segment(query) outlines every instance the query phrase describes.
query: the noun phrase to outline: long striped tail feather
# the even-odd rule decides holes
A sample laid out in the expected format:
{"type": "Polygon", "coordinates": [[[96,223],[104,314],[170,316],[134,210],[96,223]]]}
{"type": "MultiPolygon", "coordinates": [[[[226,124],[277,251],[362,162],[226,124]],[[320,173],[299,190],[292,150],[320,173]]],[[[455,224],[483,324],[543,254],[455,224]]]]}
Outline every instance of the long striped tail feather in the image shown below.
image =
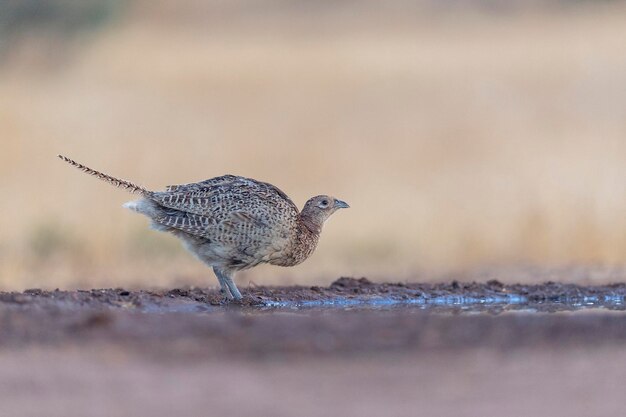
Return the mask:
{"type": "Polygon", "coordinates": [[[116,187],[125,189],[131,193],[135,193],[147,196],[151,194],[151,192],[143,187],[126,180],[120,179],[103,173],[88,167],[73,160],[65,156],[59,154],[58,157],[59,158],[67,163],[84,172],[110,184],[116,187]]]}

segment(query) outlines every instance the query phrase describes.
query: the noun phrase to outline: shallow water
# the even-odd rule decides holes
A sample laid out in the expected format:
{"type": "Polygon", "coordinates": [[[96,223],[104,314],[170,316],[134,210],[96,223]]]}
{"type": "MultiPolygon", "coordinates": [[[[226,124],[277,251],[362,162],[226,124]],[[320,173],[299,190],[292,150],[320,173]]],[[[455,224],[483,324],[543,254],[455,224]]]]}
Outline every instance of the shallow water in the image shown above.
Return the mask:
{"type": "Polygon", "coordinates": [[[393,308],[411,308],[441,312],[448,310],[452,312],[489,312],[510,311],[549,312],[587,310],[593,309],[626,310],[626,303],[624,295],[571,297],[563,296],[540,301],[531,301],[525,296],[513,294],[503,294],[492,296],[477,297],[467,296],[451,296],[421,297],[402,299],[388,297],[364,298],[339,298],[302,301],[274,301],[266,302],[262,308],[307,310],[312,308],[381,310],[393,308]]]}
{"type": "Polygon", "coordinates": [[[309,311],[366,310],[380,311],[401,309],[405,310],[428,311],[440,313],[485,313],[496,314],[507,311],[528,312],[546,312],[602,310],[626,311],[626,301],[624,295],[618,294],[595,296],[551,296],[541,300],[530,300],[527,296],[514,294],[499,294],[484,296],[468,296],[452,295],[425,297],[408,297],[402,298],[379,296],[321,298],[314,300],[299,300],[265,301],[256,306],[239,306],[235,304],[212,305],[200,302],[178,302],[165,305],[153,303],[147,303],[138,308],[144,313],[212,313],[218,311],[233,310],[251,312],[309,311]]]}

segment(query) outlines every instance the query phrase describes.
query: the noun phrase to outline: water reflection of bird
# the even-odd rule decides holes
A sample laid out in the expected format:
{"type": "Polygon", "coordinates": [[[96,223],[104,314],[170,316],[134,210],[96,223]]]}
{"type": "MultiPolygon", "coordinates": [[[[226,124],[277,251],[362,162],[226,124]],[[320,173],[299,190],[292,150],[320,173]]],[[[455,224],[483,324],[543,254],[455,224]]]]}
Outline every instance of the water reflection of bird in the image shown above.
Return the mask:
{"type": "Polygon", "coordinates": [[[152,219],[152,227],[158,230],[170,232],[182,240],[186,248],[214,270],[224,294],[229,298],[240,300],[242,296],[232,279],[235,272],[251,268],[262,263],[283,266],[292,266],[301,263],[311,255],[316,247],[325,221],[338,209],[350,207],[347,203],[329,196],[322,195],[308,199],[301,212],[283,191],[270,184],[243,177],[227,175],[195,183],[168,186],[165,191],[151,191],[125,180],[118,179],[89,168],[59,154],[61,159],[81,170],[113,185],[141,195],[141,199],[123,205],[152,219]]]}

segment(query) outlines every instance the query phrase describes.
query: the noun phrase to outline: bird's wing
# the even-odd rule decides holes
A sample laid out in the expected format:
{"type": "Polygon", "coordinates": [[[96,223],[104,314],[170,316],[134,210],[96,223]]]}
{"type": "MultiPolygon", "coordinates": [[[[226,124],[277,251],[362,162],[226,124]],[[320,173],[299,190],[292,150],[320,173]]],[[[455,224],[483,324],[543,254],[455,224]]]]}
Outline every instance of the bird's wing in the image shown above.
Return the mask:
{"type": "Polygon", "coordinates": [[[177,229],[186,233],[229,246],[236,247],[242,252],[252,256],[259,246],[273,245],[273,243],[288,238],[288,233],[284,226],[279,223],[270,224],[259,216],[247,212],[239,211],[232,212],[221,220],[188,212],[184,212],[172,209],[164,209],[153,220],[161,225],[177,229]]]}
{"type": "Polygon", "coordinates": [[[230,230],[234,230],[251,226],[259,228],[265,228],[269,227],[268,223],[260,218],[249,213],[241,211],[236,211],[231,213],[227,218],[220,223],[224,228],[230,230]]]}
{"type": "Polygon", "coordinates": [[[259,207],[267,205],[275,206],[280,205],[286,205],[297,210],[291,200],[279,189],[273,185],[246,178],[226,175],[196,183],[170,186],[164,192],[153,192],[150,197],[161,206],[185,212],[211,217],[221,221],[232,212],[238,211],[245,212],[250,212],[259,207]]]}
{"type": "Polygon", "coordinates": [[[156,202],[161,206],[168,208],[190,213],[206,216],[213,216],[215,207],[225,207],[224,196],[238,194],[238,177],[230,175],[226,175],[221,177],[218,177],[195,183],[168,186],[165,191],[153,192],[150,198],[156,202]]]}
{"type": "Polygon", "coordinates": [[[158,212],[158,214],[151,217],[153,221],[161,225],[182,231],[195,236],[210,239],[211,231],[217,226],[217,222],[209,217],[192,213],[184,212],[172,209],[163,209],[158,212]]]}
{"type": "Polygon", "coordinates": [[[298,211],[292,201],[279,189],[273,185],[246,178],[228,175],[196,183],[169,187],[163,192],[153,192],[150,197],[161,209],[158,216],[153,218],[155,222],[197,236],[252,251],[257,247],[276,241],[281,241],[287,238],[291,225],[290,221],[294,219],[298,211]]]}

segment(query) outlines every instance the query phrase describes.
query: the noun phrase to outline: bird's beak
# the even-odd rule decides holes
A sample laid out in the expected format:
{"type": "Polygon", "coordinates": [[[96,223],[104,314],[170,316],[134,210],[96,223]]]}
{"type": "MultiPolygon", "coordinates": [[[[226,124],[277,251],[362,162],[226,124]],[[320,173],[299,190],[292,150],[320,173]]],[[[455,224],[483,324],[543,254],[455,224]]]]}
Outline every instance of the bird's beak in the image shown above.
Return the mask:
{"type": "Polygon", "coordinates": [[[336,199],[335,199],[334,203],[336,208],[350,208],[350,207],[346,202],[336,199]]]}

